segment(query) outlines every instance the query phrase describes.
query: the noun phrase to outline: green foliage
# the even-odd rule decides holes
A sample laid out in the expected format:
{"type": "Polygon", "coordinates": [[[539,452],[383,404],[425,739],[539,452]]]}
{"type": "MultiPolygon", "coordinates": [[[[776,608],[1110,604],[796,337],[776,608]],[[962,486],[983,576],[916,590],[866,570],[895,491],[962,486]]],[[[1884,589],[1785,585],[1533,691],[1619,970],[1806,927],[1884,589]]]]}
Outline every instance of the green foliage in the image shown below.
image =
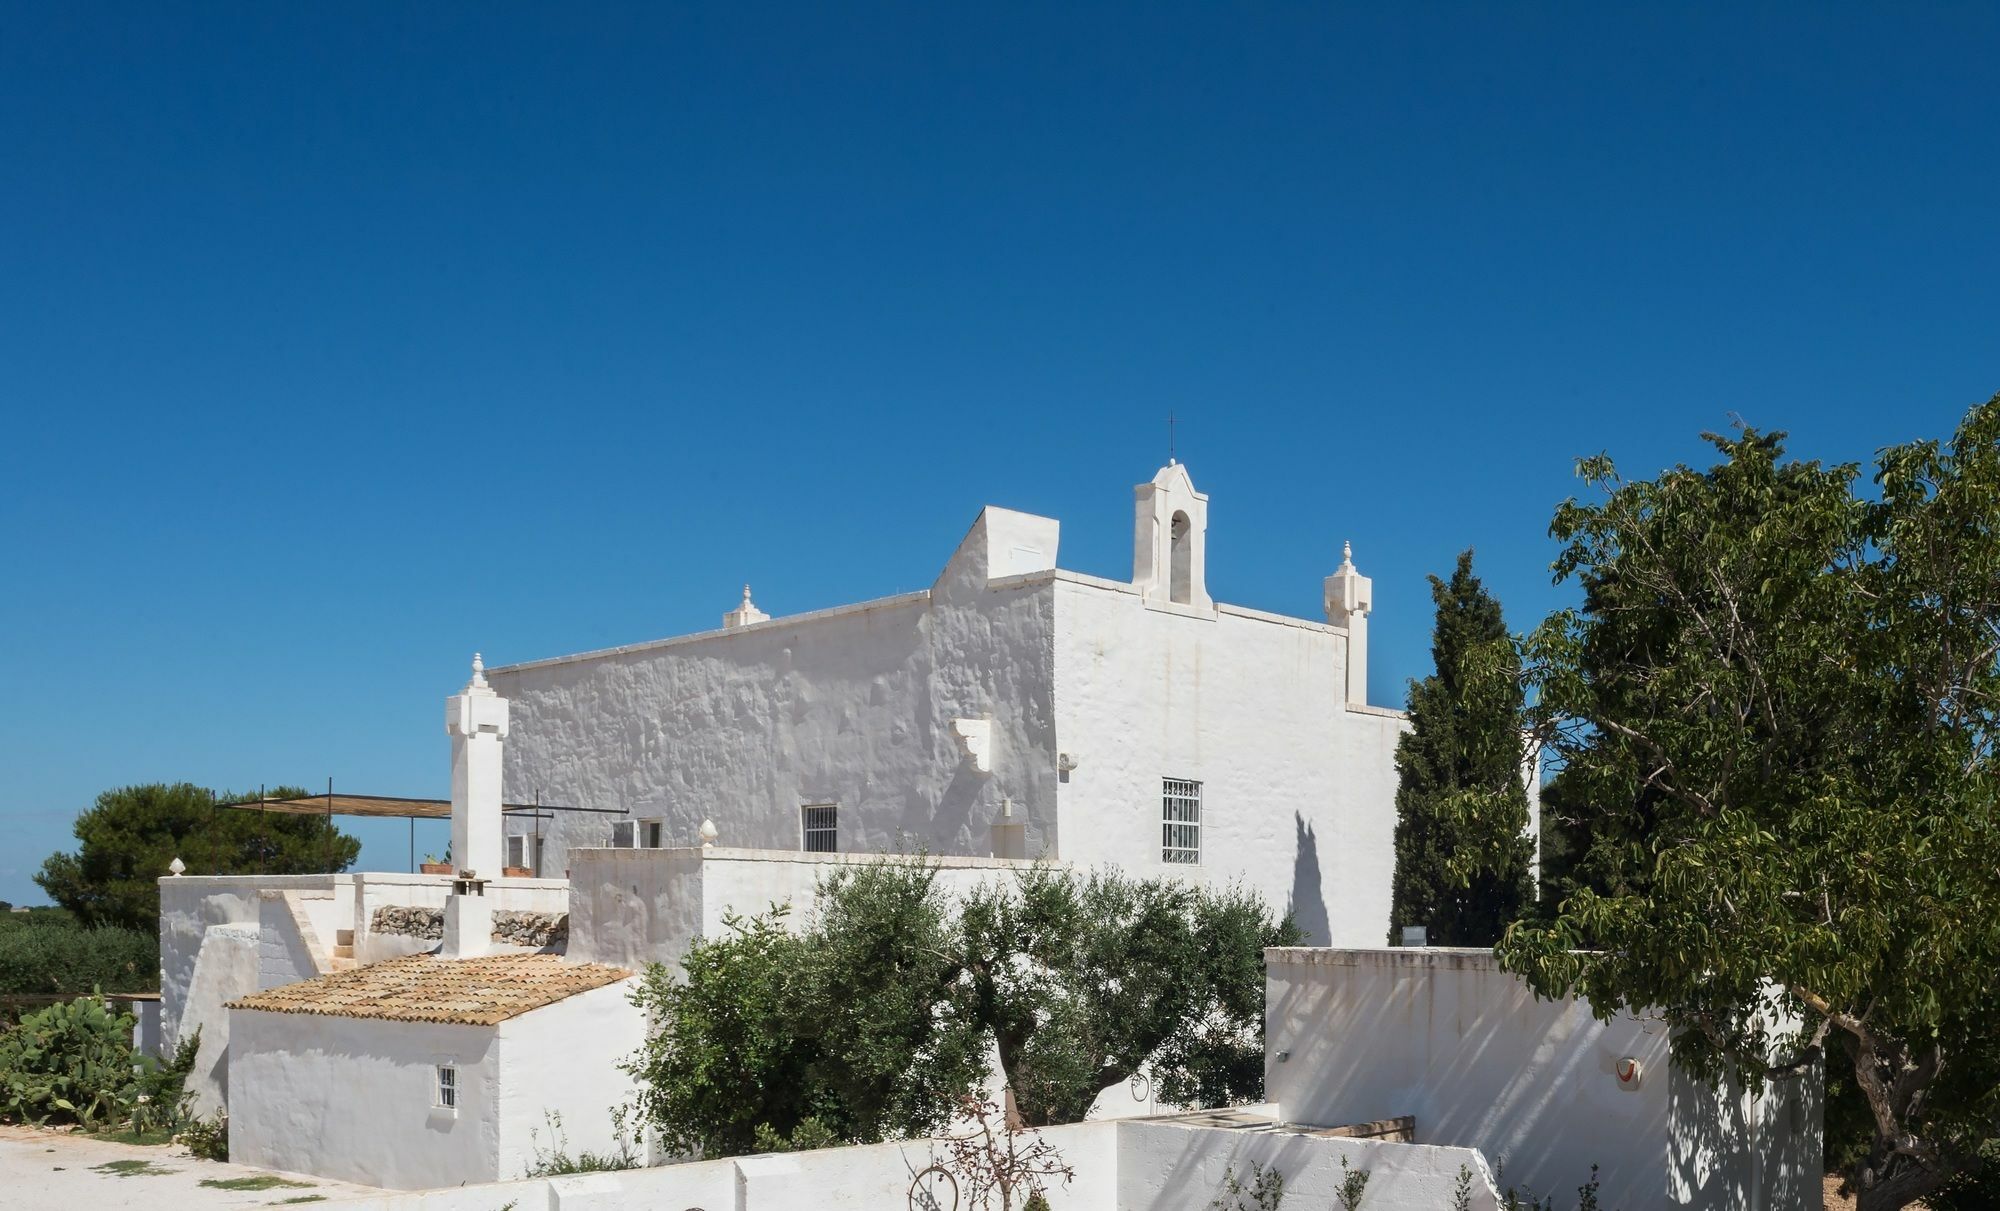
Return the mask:
{"type": "Polygon", "coordinates": [[[1403,925],[1426,925],[1430,945],[1491,946],[1530,901],[1533,842],[1528,833],[1528,802],[1523,776],[1522,694],[1518,657],[1503,624],[1500,606],[1472,572],[1472,551],[1461,553],[1450,581],[1430,577],[1436,611],[1432,648],[1435,672],[1409,688],[1410,729],[1398,742],[1396,761],[1399,777],[1390,942],[1397,942],[1403,925]]]}
{"type": "Polygon", "coordinates": [[[1034,1191],[1022,1205],[1022,1211],[1051,1211],[1051,1207],[1045,1194],[1040,1191],[1034,1191]]]}
{"type": "Polygon", "coordinates": [[[80,998],[25,1016],[16,1029],[0,1035],[0,1118],[29,1123],[74,1122],[89,1126],[125,1122],[143,1091],[139,1067],[130,1044],[134,1021],[130,1015],[112,1013],[96,998],[80,998]]]}
{"type": "MultiPolygon", "coordinates": [[[[158,921],[158,880],[177,856],[193,874],[294,874],[345,870],[359,855],[360,843],[321,816],[265,813],[216,807],[239,796],[217,796],[190,783],[129,786],[104,792],[75,822],[78,852],[51,854],[34,879],[53,899],[87,925],[111,925],[155,933],[158,921]]],[[[296,787],[269,791],[272,798],[303,796],[308,793],[296,787]]]]}
{"type": "Polygon", "coordinates": [[[560,1112],[547,1110],[544,1117],[551,1138],[545,1150],[538,1130],[531,1128],[531,1143],[535,1156],[524,1176],[529,1178],[558,1176],[579,1173],[627,1170],[639,1167],[639,1159],[626,1133],[623,1111],[613,1113],[615,1152],[594,1153],[587,1150],[571,1155],[560,1112]]]}
{"type": "Polygon", "coordinates": [[[91,1166],[92,1171],[123,1178],[170,1175],[178,1171],[166,1168],[149,1159],[119,1159],[91,1166]]]}
{"type": "Polygon", "coordinates": [[[1340,1158],[1342,1178],[1336,1190],[1336,1196],[1346,1211],[1357,1211],[1363,1200],[1371,1174],[1370,1170],[1351,1168],[1347,1157],[1343,1154],[1340,1158]]]}
{"type": "Polygon", "coordinates": [[[761,1153],[776,1153],[806,1151],[837,1146],[843,1142],[823,1123],[816,1117],[806,1117],[788,1136],[781,1135],[767,1124],[759,1124],[755,1132],[754,1151],[761,1153]]]}
{"type": "Polygon", "coordinates": [[[684,980],[657,966],[646,973],[634,998],[659,1027],[626,1069],[638,1081],[637,1110],[670,1150],[718,1156],[935,1134],[980,1085],[995,1041],[1024,1122],[1035,1126],[1080,1119],[1098,1093],[1146,1068],[1166,1100],[1210,1105],[1262,1096],[1263,946],[1295,943],[1298,932],[1241,889],[1213,891],[1174,881],[1030,871],[1015,884],[985,889],[954,910],[927,863],[885,862],[844,869],[821,884],[808,928],[791,933],[782,908],[751,919],[730,918],[728,935],[696,944],[683,961],[684,980]]]}
{"type": "Polygon", "coordinates": [[[2000,770],[2000,647],[2000,396],[1971,410],[1950,442],[1915,442],[1877,455],[1874,493],[1857,492],[1858,466],[1786,460],[1780,434],[1710,437],[1722,460],[1704,471],[1679,466],[1650,481],[1623,482],[1603,457],[1579,465],[1604,499],[1561,506],[1551,529],[1563,547],[1554,569],[1583,588],[1582,606],[1553,615],[1527,641],[1538,728],[1560,757],[1569,802],[1589,805],[1580,870],[1545,921],[1515,927],[1501,946],[1502,961],[1545,995],[1584,994],[1601,1014],[1630,1004],[1656,1007],[1675,1030],[1676,1060],[1697,1075],[1763,1079],[1768,1066],[1815,1059],[1826,1043],[1869,1107],[1870,1142],[1853,1173],[1863,1211],[1905,1206],[1975,1161],[2000,1122],[2000,1032],[1991,1029],[1991,1007],[2000,997],[2000,770]],[[1773,1028],[1769,989],[1805,1030],[1773,1028]]]}
{"type": "Polygon", "coordinates": [[[929,864],[883,864],[843,870],[820,886],[815,920],[804,933],[789,933],[782,908],[752,919],[730,918],[727,936],[695,945],[683,961],[684,982],[658,966],[648,970],[634,998],[660,1026],[627,1070],[639,1081],[638,1109],[669,1149],[713,1156],[930,1134],[949,1122],[955,1099],[977,1087],[985,1072],[983,1038],[956,999],[950,910],[929,864]]]}
{"type": "Polygon", "coordinates": [[[228,1140],[228,1123],[226,1114],[220,1111],[208,1119],[191,1119],[183,1123],[174,1138],[176,1142],[187,1148],[195,1158],[225,1163],[229,1159],[228,1140]]]}
{"type": "Polygon", "coordinates": [[[963,909],[962,950],[974,1018],[992,1032],[1019,1115],[1032,1126],[1081,1121],[1099,1093],[1147,1067],[1165,1101],[1206,1105],[1256,1099],[1262,1095],[1264,947],[1297,943],[1300,935],[1290,921],[1276,922],[1258,897],[1239,887],[1214,890],[1171,879],[1137,879],[1108,869],[1083,875],[1038,868],[1023,873],[1013,886],[985,887],[967,898],[963,909]]]}
{"type": "Polygon", "coordinates": [[[1474,1174],[1469,1167],[1461,1164],[1458,1170],[1453,1192],[1452,1211],[1471,1211],[1474,1174]]]}
{"type": "Polygon", "coordinates": [[[63,919],[0,929],[0,995],[42,995],[79,996],[98,990],[115,993],[157,990],[160,970],[157,933],[106,926],[86,929],[63,919]]]}
{"type": "Polygon", "coordinates": [[[1284,1199],[1285,1179],[1276,1166],[1266,1166],[1256,1161],[1248,1161],[1244,1177],[1239,1177],[1233,1163],[1226,1168],[1221,1188],[1209,1204],[1208,1211],[1278,1211],[1284,1199]]]}
{"type": "Polygon", "coordinates": [[[234,1191],[246,1191],[250,1192],[289,1188],[294,1189],[311,1188],[312,1183],[295,1181],[266,1173],[230,1178],[214,1178],[200,1180],[198,1185],[202,1187],[234,1191]]]}

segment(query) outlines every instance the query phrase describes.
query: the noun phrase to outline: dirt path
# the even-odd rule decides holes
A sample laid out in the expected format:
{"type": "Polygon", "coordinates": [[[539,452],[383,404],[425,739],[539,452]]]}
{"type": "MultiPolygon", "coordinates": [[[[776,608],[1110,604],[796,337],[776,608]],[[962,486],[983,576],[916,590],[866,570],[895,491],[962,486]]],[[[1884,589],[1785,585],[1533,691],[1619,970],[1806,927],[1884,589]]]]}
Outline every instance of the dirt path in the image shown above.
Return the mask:
{"type": "Polygon", "coordinates": [[[97,1140],[66,1133],[0,1125],[0,1200],[9,1211],[157,1211],[186,1208],[192,1211],[314,1202],[375,1193],[367,1187],[196,1159],[178,1146],[135,1146],[97,1140]]]}

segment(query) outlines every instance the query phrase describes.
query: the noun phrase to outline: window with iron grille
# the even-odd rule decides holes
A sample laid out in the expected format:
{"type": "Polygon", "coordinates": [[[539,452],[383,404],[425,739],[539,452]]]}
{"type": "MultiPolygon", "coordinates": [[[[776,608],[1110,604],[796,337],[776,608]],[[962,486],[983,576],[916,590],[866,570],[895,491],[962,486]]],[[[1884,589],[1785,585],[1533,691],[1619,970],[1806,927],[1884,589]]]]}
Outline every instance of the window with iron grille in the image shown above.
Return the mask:
{"type": "Polygon", "coordinates": [[[802,847],[805,852],[838,852],[837,837],[838,804],[829,803],[819,804],[807,804],[802,807],[802,847]]]}
{"type": "Polygon", "coordinates": [[[437,1069],[437,1105],[442,1108],[457,1109],[457,1072],[454,1065],[439,1065],[437,1069]]]}
{"type": "Polygon", "coordinates": [[[1162,860],[1167,863],[1198,864],[1201,860],[1201,800],[1202,784],[1196,781],[1168,778],[1163,780],[1162,801],[1162,860]]]}

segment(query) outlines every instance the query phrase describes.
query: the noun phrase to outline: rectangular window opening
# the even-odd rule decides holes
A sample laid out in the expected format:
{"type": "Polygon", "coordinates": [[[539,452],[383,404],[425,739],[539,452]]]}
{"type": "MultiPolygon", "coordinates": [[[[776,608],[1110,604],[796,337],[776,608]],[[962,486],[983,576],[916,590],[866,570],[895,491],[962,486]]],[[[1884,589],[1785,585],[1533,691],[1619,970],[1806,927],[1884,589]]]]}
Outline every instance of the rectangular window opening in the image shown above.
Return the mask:
{"type": "Polygon", "coordinates": [[[457,1069],[452,1065],[438,1065],[437,1070],[437,1106],[446,1109],[456,1109],[458,1105],[457,1069]]]}
{"type": "Polygon", "coordinates": [[[665,847],[664,819],[651,819],[639,821],[639,848],[659,849],[665,847]]]}
{"type": "Polygon", "coordinates": [[[1201,860],[1201,803],[1202,783],[1190,780],[1167,778],[1162,782],[1162,861],[1171,864],[1199,864],[1201,860]]]}
{"type": "Polygon", "coordinates": [[[802,847],[805,852],[818,852],[831,853],[838,852],[837,836],[838,832],[838,805],[831,803],[802,805],[802,847]]]}

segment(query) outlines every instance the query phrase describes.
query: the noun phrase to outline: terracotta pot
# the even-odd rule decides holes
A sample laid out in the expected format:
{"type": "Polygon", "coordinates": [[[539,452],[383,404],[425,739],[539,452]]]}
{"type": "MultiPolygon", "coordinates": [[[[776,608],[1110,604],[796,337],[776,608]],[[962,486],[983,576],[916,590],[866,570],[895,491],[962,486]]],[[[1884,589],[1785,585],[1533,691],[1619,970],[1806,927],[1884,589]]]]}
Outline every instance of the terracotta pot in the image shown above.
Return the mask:
{"type": "Polygon", "coordinates": [[[434,875],[448,875],[453,873],[453,866],[449,863],[438,863],[427,862],[419,864],[422,873],[434,875]]]}
{"type": "Polygon", "coordinates": [[[503,867],[503,877],[513,877],[520,878],[531,877],[531,873],[528,867],[507,866],[509,867],[503,867]]]}

